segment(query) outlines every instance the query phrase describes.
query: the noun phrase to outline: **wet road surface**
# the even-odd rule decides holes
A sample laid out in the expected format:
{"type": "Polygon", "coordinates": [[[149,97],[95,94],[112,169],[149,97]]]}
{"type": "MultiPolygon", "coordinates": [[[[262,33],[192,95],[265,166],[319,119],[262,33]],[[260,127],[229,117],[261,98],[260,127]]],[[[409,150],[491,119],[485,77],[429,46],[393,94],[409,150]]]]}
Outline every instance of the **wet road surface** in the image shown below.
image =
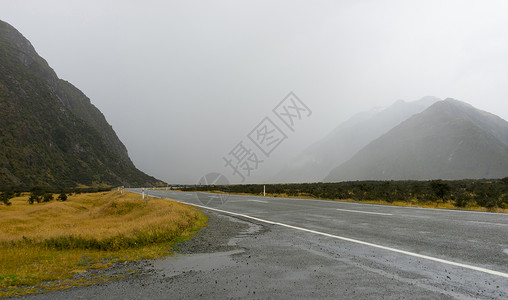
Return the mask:
{"type": "Polygon", "coordinates": [[[210,225],[209,232],[191,242],[187,249],[197,249],[150,263],[143,275],[126,280],[95,286],[79,288],[33,297],[39,299],[66,299],[71,298],[98,299],[230,299],[246,298],[255,299],[292,299],[299,298],[362,299],[508,299],[508,215],[488,213],[396,207],[332,201],[293,199],[164,191],[149,191],[150,195],[173,199],[208,209],[202,209],[214,220],[227,220],[210,225]],[[226,238],[214,236],[235,226],[239,229],[226,238]],[[242,228],[233,224],[243,224],[242,228]]]}

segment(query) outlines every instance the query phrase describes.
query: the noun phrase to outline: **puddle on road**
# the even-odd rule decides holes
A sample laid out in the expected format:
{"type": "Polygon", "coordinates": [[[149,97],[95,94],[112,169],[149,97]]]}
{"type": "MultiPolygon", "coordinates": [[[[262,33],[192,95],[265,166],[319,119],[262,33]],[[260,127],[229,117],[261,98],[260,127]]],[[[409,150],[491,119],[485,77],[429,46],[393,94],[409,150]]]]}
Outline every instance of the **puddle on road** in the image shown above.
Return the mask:
{"type": "MultiPolygon", "coordinates": [[[[234,255],[244,253],[245,249],[238,249],[224,252],[201,253],[191,254],[179,254],[154,261],[153,266],[159,273],[169,277],[177,276],[186,272],[195,271],[210,271],[222,268],[236,265],[236,263],[232,257],[234,255]]],[[[262,231],[263,227],[253,223],[242,221],[229,216],[223,216],[221,217],[230,218],[236,222],[244,222],[249,225],[247,229],[243,230],[229,240],[227,244],[229,246],[236,246],[240,239],[251,236],[262,231]]]]}
{"type": "Polygon", "coordinates": [[[233,251],[209,253],[189,254],[179,254],[159,260],[154,261],[154,268],[162,274],[169,276],[174,276],[191,271],[208,271],[234,265],[236,263],[232,260],[231,256],[236,254],[243,253],[244,249],[233,250],[233,251]]]}
{"type": "Polygon", "coordinates": [[[503,252],[504,253],[508,255],[508,248],[506,249],[504,249],[503,252]]]}

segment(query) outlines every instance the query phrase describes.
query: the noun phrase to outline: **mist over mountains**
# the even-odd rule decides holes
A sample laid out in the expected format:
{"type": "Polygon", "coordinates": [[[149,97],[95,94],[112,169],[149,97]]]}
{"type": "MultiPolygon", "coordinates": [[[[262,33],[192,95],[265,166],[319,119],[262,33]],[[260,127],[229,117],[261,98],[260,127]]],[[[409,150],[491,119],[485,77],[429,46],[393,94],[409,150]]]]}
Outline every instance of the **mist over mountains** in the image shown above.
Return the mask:
{"type": "MultiPolygon", "coordinates": [[[[498,178],[508,177],[508,122],[490,113],[479,110],[468,104],[454,99],[442,100],[431,95],[409,103],[401,100],[384,109],[374,109],[356,115],[338,126],[323,139],[312,145],[292,160],[270,181],[279,182],[306,182],[363,180],[498,178]]],[[[35,186],[68,187],[102,185],[154,185],[161,182],[138,170],[130,160],[127,150],[101,112],[91,103],[89,98],[70,83],[59,78],[44,59],[39,56],[29,41],[10,25],[0,21],[0,188],[7,187],[29,188],[35,186]]]]}
{"type": "Polygon", "coordinates": [[[508,176],[508,122],[490,113],[479,110],[466,103],[449,98],[443,101],[437,102],[424,111],[411,117],[373,141],[363,148],[350,159],[333,169],[324,181],[379,180],[463,179],[490,178],[500,178],[508,176]]]}
{"type": "Polygon", "coordinates": [[[422,112],[435,102],[440,101],[440,99],[432,96],[428,96],[419,100],[410,102],[399,100],[390,106],[384,109],[376,108],[366,112],[359,113],[349,119],[337,127],[323,139],[312,145],[289,162],[284,169],[275,176],[274,181],[283,182],[315,182],[322,181],[330,172],[335,167],[348,160],[360,150],[372,141],[415,114],[422,112]]]}
{"type": "Polygon", "coordinates": [[[127,150],[101,112],[91,104],[90,99],[70,83],[60,79],[46,61],[38,55],[31,43],[18,32],[15,28],[0,20],[0,188],[13,187],[19,189],[28,189],[35,186],[58,188],[71,188],[80,186],[153,185],[160,181],[138,170],[129,158],[127,150]]]}

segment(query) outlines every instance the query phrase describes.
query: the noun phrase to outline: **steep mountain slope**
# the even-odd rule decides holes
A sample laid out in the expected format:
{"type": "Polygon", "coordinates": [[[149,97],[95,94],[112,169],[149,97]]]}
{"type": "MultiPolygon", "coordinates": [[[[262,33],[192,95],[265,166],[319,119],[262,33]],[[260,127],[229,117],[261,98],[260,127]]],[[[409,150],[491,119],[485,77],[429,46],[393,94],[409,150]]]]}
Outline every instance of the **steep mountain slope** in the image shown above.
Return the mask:
{"type": "Polygon", "coordinates": [[[370,180],[429,179],[499,178],[508,176],[508,122],[492,114],[476,109],[470,105],[453,99],[448,99],[436,103],[423,112],[412,117],[394,128],[384,135],[370,143],[349,160],[331,171],[324,181],[370,180]]]}
{"type": "Polygon", "coordinates": [[[400,100],[396,102],[388,108],[382,110],[376,109],[358,114],[354,116],[334,129],[331,133],[321,140],[312,145],[288,163],[286,167],[278,173],[274,180],[280,182],[313,182],[320,181],[335,167],[348,160],[356,153],[370,142],[377,138],[413,115],[421,112],[440,99],[428,96],[414,102],[407,102],[400,100]]]}
{"type": "Polygon", "coordinates": [[[28,188],[38,185],[56,187],[74,187],[78,185],[106,184],[111,185],[154,185],[158,180],[137,170],[129,158],[126,149],[102,114],[82,92],[69,83],[60,79],[43,58],[38,55],[32,45],[15,28],[0,20],[0,187],[14,186],[28,188]]]}

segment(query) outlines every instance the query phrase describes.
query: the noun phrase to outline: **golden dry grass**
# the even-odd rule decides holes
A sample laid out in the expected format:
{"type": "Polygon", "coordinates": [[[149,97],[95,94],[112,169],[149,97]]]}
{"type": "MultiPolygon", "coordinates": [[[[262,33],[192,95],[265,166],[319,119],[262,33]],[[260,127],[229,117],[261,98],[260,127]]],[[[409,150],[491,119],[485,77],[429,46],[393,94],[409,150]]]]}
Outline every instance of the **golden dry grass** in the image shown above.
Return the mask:
{"type": "Polygon", "coordinates": [[[381,200],[367,200],[357,201],[349,199],[346,200],[342,199],[337,201],[353,202],[386,205],[394,206],[409,207],[417,207],[433,209],[440,209],[463,210],[483,212],[508,213],[508,209],[505,209],[497,207],[491,208],[487,208],[476,205],[471,205],[464,207],[458,207],[454,205],[451,201],[441,202],[432,201],[424,202],[420,202],[416,200],[411,202],[405,201],[397,201],[389,202],[381,200]]]}
{"type": "Polygon", "coordinates": [[[173,201],[158,199],[152,199],[145,203],[138,194],[128,193],[122,195],[118,192],[84,194],[71,196],[64,202],[55,201],[31,205],[27,203],[28,195],[11,199],[12,206],[0,205],[0,283],[0,297],[41,291],[41,282],[59,280],[53,284],[45,284],[43,289],[58,289],[78,284],[90,284],[90,282],[73,281],[72,276],[87,269],[108,267],[114,261],[154,258],[170,253],[171,244],[189,237],[206,223],[206,216],[189,206],[173,201]],[[27,287],[36,284],[35,288],[27,287]]]}

